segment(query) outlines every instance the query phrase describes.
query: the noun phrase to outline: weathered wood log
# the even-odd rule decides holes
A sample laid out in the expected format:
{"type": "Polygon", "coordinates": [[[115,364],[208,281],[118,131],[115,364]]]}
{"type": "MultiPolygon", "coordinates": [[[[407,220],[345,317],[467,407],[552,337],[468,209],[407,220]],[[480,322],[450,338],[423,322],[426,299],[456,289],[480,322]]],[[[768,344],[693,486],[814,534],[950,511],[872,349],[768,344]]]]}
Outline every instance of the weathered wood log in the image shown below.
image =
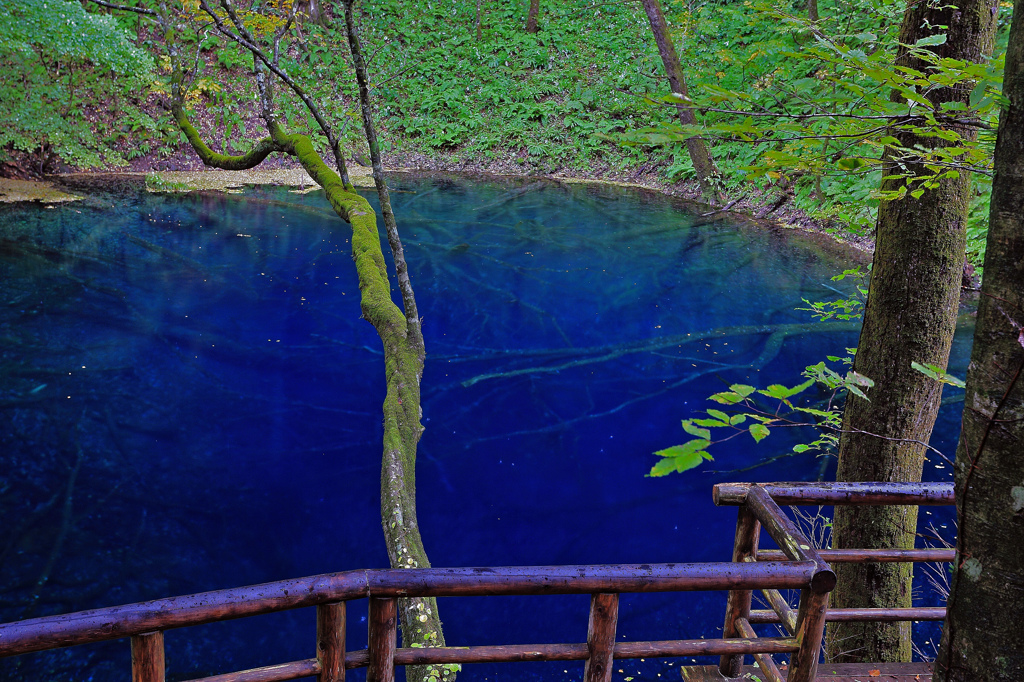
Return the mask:
{"type": "MultiPolygon", "coordinates": [[[[396,665],[409,665],[544,661],[585,661],[591,653],[587,644],[575,644],[498,645],[465,647],[400,648],[395,651],[394,660],[396,665]]],[[[632,642],[617,642],[614,647],[612,659],[651,658],[708,655],[767,653],[795,653],[799,647],[796,638],[758,638],[753,640],[739,637],[728,640],[708,639],[632,642]]],[[[369,662],[369,650],[348,652],[345,664],[347,669],[366,667],[369,662]]]]}
{"type": "Polygon", "coordinates": [[[281,682],[313,676],[319,673],[321,667],[315,658],[274,665],[202,678],[193,679],[187,682],[281,682]]]}
{"type": "Polygon", "coordinates": [[[397,646],[397,600],[393,598],[381,598],[371,597],[369,607],[369,619],[368,623],[369,635],[367,682],[394,682],[395,664],[395,653],[397,646]]]}
{"type": "Polygon", "coordinates": [[[165,661],[163,633],[158,631],[136,635],[131,638],[132,682],[165,682],[165,661]]]}
{"type": "Polygon", "coordinates": [[[751,564],[713,563],[475,568],[391,569],[344,572],[215,591],[16,622],[0,625],[0,657],[66,646],[116,639],[145,633],[366,597],[437,596],[529,595],[552,594],[591,594],[599,592],[648,592],[777,588],[799,589],[810,585],[816,566],[807,562],[786,561],[751,564]]]}
{"type": "MultiPolygon", "coordinates": [[[[760,534],[760,523],[746,504],[739,507],[732,560],[736,564],[743,564],[748,557],[756,561],[760,534]]],[[[739,633],[736,624],[737,619],[747,617],[751,608],[752,590],[732,590],[729,594],[723,631],[723,638],[737,637],[739,633]]],[[[722,656],[719,667],[723,675],[734,678],[743,664],[743,655],[722,656]]]]}
{"type": "MultiPolygon", "coordinates": [[[[955,558],[955,549],[926,548],[912,550],[904,549],[817,549],[818,554],[821,558],[830,563],[859,562],[952,562],[955,558]]],[[[758,559],[769,561],[784,561],[789,559],[784,552],[777,550],[759,550],[758,559]]]]}
{"type": "MultiPolygon", "coordinates": [[[[763,675],[767,680],[767,682],[785,682],[783,675],[774,662],[770,654],[759,653],[755,653],[754,658],[763,675]]],[[[737,627],[740,633],[746,638],[753,639],[757,636],[750,624],[745,617],[737,620],[737,627]]]]}
{"type": "Polygon", "coordinates": [[[346,605],[344,601],[339,603],[324,604],[317,606],[317,659],[319,666],[317,682],[345,682],[346,612],[346,605]]]}
{"type": "Polygon", "coordinates": [[[584,674],[584,682],[610,682],[612,675],[612,665],[617,625],[619,596],[613,593],[592,594],[587,636],[588,656],[584,674]]]}
{"type": "MultiPolygon", "coordinates": [[[[826,622],[882,622],[911,621],[943,621],[946,611],[946,607],[915,607],[913,608],[899,608],[829,609],[826,615],[826,622]]],[[[781,623],[779,616],[774,610],[752,610],[748,619],[752,623],[781,623]]]]}
{"type": "MultiPolygon", "coordinates": [[[[797,615],[778,590],[770,589],[766,589],[761,591],[772,608],[772,612],[778,616],[778,620],[773,622],[780,622],[791,636],[796,634],[797,615]]],[[[752,612],[747,615],[748,622],[756,622],[751,618],[752,612]]]]}
{"type": "Polygon", "coordinates": [[[796,638],[800,645],[798,652],[792,655],[787,682],[815,682],[816,674],[826,620],[826,613],[829,596],[828,592],[819,592],[812,590],[802,590],[797,620],[796,638]]]}
{"type": "Polygon", "coordinates": [[[835,574],[793,522],[785,514],[763,488],[755,486],[748,491],[746,505],[754,514],[771,537],[790,558],[796,561],[813,561],[817,568],[811,584],[811,590],[820,593],[828,593],[835,585],[835,574]]]}
{"type": "Polygon", "coordinates": [[[750,483],[717,483],[712,490],[715,505],[739,505],[744,503],[749,490],[755,486],[763,488],[779,505],[954,505],[952,483],[888,483],[880,482],[818,483],[795,482],[791,483],[775,483],[762,485],[750,483]]]}

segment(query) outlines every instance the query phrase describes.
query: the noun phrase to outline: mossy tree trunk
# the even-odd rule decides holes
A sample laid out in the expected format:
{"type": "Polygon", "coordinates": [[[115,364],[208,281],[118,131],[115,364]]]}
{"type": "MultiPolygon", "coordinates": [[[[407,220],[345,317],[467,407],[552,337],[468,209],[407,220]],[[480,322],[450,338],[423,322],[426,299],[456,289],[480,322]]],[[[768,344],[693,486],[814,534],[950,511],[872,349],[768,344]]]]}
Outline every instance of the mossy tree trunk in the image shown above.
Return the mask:
{"type": "MultiPolygon", "coordinates": [[[[371,150],[375,157],[375,174],[385,211],[388,236],[396,262],[403,304],[401,309],[392,301],[389,279],[373,208],[342,177],[325,165],[307,136],[285,132],[274,118],[271,89],[265,70],[276,68],[276,43],[273,61],[261,52],[226,0],[220,0],[234,25],[234,32],[210,11],[219,30],[254,52],[254,70],[261,110],[270,135],[245,154],[234,156],[215,153],[204,142],[189,121],[183,106],[186,77],[174,78],[172,114],[198,155],[207,166],[236,170],[255,167],[271,152],[283,152],[295,157],[325,193],[336,213],[351,224],[353,253],[360,288],[362,316],[374,326],[383,344],[387,391],[383,407],[384,429],[381,500],[382,518],[389,555],[394,568],[429,567],[416,519],[415,461],[417,445],[422,434],[420,392],[425,352],[415,300],[383,177],[375,135],[371,135],[371,150]]],[[[407,647],[444,646],[435,599],[402,599],[403,644],[407,647]]],[[[459,665],[412,666],[406,671],[409,682],[454,680],[459,665]]],[[[356,40],[352,47],[361,68],[360,91],[368,115],[366,74],[356,40]]],[[[352,21],[350,1],[345,5],[348,22],[352,21]]],[[[365,120],[369,134],[373,132],[371,121],[365,120]]]]}
{"type": "MultiPolygon", "coordinates": [[[[946,368],[956,323],[965,254],[967,209],[970,189],[969,173],[962,171],[955,177],[942,177],[925,193],[882,202],[878,211],[875,252],[864,318],[853,369],[876,382],[868,393],[870,401],[850,395],[845,408],[837,475],[839,481],[920,481],[926,449],[939,408],[942,384],[911,368],[911,361],[946,368]]],[[[993,0],[958,0],[958,6],[909,1],[899,36],[905,46],[941,31],[947,34],[946,44],[930,48],[940,57],[980,62],[992,51],[997,3],[993,0]]],[[[842,507],[836,509],[832,542],[838,548],[877,547],[913,547],[917,522],[917,507],[842,507]]],[[[836,608],[911,606],[911,564],[837,564],[838,585],[832,597],[836,608]]],[[[826,651],[832,661],[909,661],[911,656],[910,623],[834,623],[829,626],[826,651]]],[[[885,151],[883,177],[905,172],[911,178],[933,175],[918,159],[902,150],[955,144],[894,126],[891,132],[901,148],[885,151]]],[[[968,102],[971,86],[935,89],[925,94],[936,107],[945,102],[968,102]]],[[[929,68],[901,48],[896,64],[925,71],[929,68]]],[[[882,190],[896,191],[907,179],[883,180],[882,190]]],[[[973,127],[954,128],[964,139],[975,139],[973,127]]]]}
{"type": "MultiPolygon", "coordinates": [[[[417,445],[423,431],[420,421],[420,388],[425,352],[420,320],[402,244],[391,204],[371,109],[368,77],[353,10],[353,0],[343,0],[346,29],[358,85],[361,114],[371,159],[372,169],[388,240],[393,256],[404,312],[403,329],[381,336],[384,342],[388,391],[384,407],[385,431],[381,476],[381,519],[390,562],[394,568],[430,567],[430,563],[422,541],[417,519],[415,470],[417,445]]],[[[404,647],[439,647],[445,644],[435,598],[409,598],[398,600],[403,642],[404,647]]],[[[407,666],[406,677],[409,682],[452,681],[460,666],[454,665],[407,666]]]]}
{"type": "Polygon", "coordinates": [[[955,472],[958,525],[957,553],[947,617],[935,673],[935,682],[1018,682],[1024,679],[1024,649],[1021,620],[1024,609],[1024,381],[1024,155],[1024,8],[1020,2],[1015,5],[1006,57],[1003,91],[1010,105],[1002,111],[995,151],[995,166],[983,282],[967,382],[961,435],[956,455],[955,472]]]}
{"type": "MultiPolygon", "coordinates": [[[[688,100],[688,89],[683,71],[666,23],[659,0],[641,0],[673,92],[688,100]]],[[[703,196],[709,201],[721,204],[725,203],[725,197],[721,190],[720,175],[718,170],[704,140],[697,135],[686,140],[686,144],[703,196]]],[[[684,125],[696,125],[697,121],[693,110],[687,103],[678,103],[677,110],[680,122],[684,125]]]]}

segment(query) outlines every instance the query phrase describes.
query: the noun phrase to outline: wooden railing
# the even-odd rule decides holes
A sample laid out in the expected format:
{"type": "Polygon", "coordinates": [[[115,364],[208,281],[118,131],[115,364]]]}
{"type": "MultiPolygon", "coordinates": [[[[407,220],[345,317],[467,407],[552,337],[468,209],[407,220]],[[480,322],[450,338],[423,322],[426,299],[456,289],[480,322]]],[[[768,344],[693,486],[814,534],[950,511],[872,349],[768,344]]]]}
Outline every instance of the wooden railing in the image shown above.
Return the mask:
{"type": "Polygon", "coordinates": [[[825,620],[919,620],[942,617],[942,609],[827,611],[827,600],[836,578],[826,561],[951,561],[952,550],[815,550],[777,504],[952,504],[952,487],[921,484],[721,484],[715,487],[715,503],[740,505],[732,562],[590,566],[399,569],[349,571],[34,619],[0,625],[0,657],[127,637],[131,638],[132,682],[164,682],[164,630],[307,607],[316,607],[316,657],[268,667],[204,678],[205,682],[270,682],[316,676],[319,682],[342,682],[348,669],[367,667],[367,682],[393,682],[395,665],[412,665],[528,661],[586,661],[584,677],[587,682],[609,682],[613,659],[721,655],[721,672],[735,678],[745,655],[753,655],[768,680],[779,682],[784,679],[770,656],[780,653],[791,654],[788,682],[813,682],[825,620]],[[397,598],[434,596],[592,594],[586,643],[419,648],[397,648],[397,598]],[[724,634],[722,639],[615,642],[619,593],[729,590],[724,634]],[[368,598],[368,649],[346,652],[346,601],[368,598]],[[789,637],[756,637],[751,624],[781,622],[789,637]],[[752,591],[763,590],[773,611],[751,611],[752,591]],[[774,552],[757,550],[762,526],[782,550],[774,552]],[[800,589],[800,602],[795,612],[781,597],[780,589],[800,589]]]}
{"type": "MultiPolygon", "coordinates": [[[[794,560],[813,561],[824,566],[829,562],[947,562],[954,560],[955,549],[815,549],[778,505],[954,505],[952,484],[922,483],[821,483],[731,484],[714,485],[713,497],[716,505],[739,505],[733,562],[757,565],[763,561],[794,560]],[[782,550],[759,550],[760,531],[762,526],[782,550]]],[[[827,609],[828,592],[809,590],[802,591],[798,609],[794,611],[776,588],[760,588],[772,610],[751,610],[752,591],[734,589],[729,595],[723,637],[754,637],[752,623],[779,623],[803,645],[791,661],[788,682],[814,680],[824,628],[827,621],[901,621],[944,620],[946,608],[827,609]],[[808,640],[816,643],[813,653],[805,645],[808,640]]],[[[768,653],[755,654],[755,661],[769,682],[783,682],[784,678],[768,653]]],[[[742,654],[722,655],[719,669],[725,677],[737,677],[743,662],[742,654]]]]}

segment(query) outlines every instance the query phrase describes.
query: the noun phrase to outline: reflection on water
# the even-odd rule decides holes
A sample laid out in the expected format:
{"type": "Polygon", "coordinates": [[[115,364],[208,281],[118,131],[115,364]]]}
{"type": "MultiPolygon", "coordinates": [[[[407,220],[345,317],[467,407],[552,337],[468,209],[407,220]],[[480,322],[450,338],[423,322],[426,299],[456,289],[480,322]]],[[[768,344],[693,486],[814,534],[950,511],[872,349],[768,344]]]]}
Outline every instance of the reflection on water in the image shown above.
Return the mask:
{"type": "MultiPolygon", "coordinates": [[[[383,387],[380,342],[360,316],[347,230],[321,196],[260,188],[243,196],[112,193],[73,206],[4,208],[0,214],[0,514],[0,620],[8,620],[315,573],[386,565],[377,509],[383,387]]],[[[680,419],[705,406],[701,398],[734,381],[792,381],[804,365],[855,344],[856,331],[822,334],[797,306],[837,295],[830,276],[850,265],[850,255],[788,231],[747,228],[696,218],[666,197],[611,188],[400,177],[394,198],[424,322],[428,354],[424,385],[424,435],[417,474],[421,526],[432,561],[437,566],[726,560],[736,512],[711,505],[710,486],[719,480],[804,480],[831,473],[810,456],[789,458],[743,474],[727,473],[792,446],[782,433],[758,447],[739,439],[715,451],[718,472],[648,479],[653,451],[681,440],[680,419]]],[[[302,612],[167,634],[170,680],[312,656],[313,613],[302,612]]],[[[582,641],[586,631],[586,597],[449,600],[441,605],[450,644],[582,641]]],[[[721,594],[651,595],[623,599],[619,630],[626,640],[714,636],[724,616],[721,594]]],[[[101,680],[122,678],[128,669],[127,643],[122,642],[0,662],[0,678],[62,677],[101,680]]],[[[577,666],[531,664],[514,676],[578,677],[577,666]]],[[[366,646],[359,607],[352,608],[349,647],[366,646]]],[[[501,678],[496,667],[470,667],[466,679],[501,678]]],[[[647,661],[630,669],[652,677],[670,664],[647,661]]],[[[943,418],[946,446],[956,431],[956,405],[943,418]]]]}

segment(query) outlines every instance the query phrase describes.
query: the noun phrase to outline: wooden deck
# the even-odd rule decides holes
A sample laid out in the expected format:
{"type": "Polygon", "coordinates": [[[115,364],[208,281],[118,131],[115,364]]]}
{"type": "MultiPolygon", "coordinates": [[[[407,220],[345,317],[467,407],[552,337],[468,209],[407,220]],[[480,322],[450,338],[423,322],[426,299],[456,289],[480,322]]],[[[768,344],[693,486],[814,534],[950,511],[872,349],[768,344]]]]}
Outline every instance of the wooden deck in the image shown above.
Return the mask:
{"type": "MultiPolygon", "coordinates": [[[[926,663],[882,663],[878,664],[819,664],[815,682],[932,682],[931,664],[926,663]]],[[[682,679],[686,682],[752,682],[766,679],[755,666],[744,666],[742,675],[738,678],[727,678],[721,675],[717,666],[694,666],[682,668],[682,679]]],[[[786,670],[782,668],[784,675],[786,670]]]]}

